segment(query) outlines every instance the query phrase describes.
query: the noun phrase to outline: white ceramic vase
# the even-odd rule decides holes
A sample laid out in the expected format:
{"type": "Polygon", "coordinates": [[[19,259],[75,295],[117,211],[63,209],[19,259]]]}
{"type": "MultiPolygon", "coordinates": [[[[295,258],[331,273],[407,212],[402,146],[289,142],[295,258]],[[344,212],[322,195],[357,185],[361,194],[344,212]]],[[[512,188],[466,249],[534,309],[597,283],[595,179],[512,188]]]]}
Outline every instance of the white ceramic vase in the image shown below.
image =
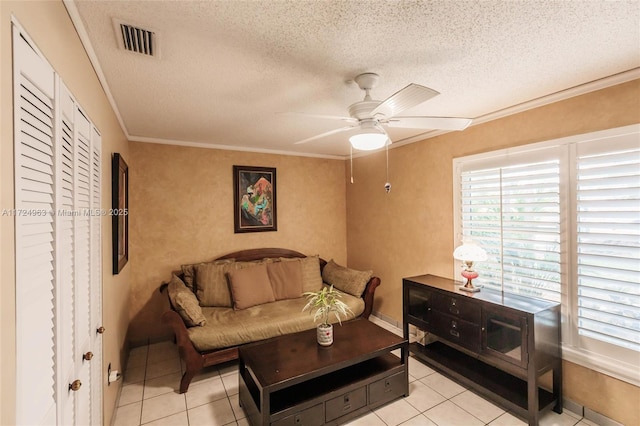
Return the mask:
{"type": "Polygon", "coordinates": [[[329,324],[319,324],[317,327],[317,341],[319,345],[324,346],[328,346],[332,345],[333,341],[333,325],[329,324]]]}

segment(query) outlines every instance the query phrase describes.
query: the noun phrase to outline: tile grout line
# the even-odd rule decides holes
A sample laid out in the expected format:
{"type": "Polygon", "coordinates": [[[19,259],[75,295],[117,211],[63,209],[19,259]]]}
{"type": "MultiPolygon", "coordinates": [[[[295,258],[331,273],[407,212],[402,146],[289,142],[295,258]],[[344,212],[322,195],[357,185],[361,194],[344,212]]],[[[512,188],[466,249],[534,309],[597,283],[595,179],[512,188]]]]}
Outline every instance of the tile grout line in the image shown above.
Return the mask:
{"type": "Polygon", "coordinates": [[[146,389],[146,380],[148,361],[150,348],[148,343],[147,341],[146,349],[146,353],[144,365],[143,387],[142,394],[142,398],[140,408],[139,426],[140,425],[142,425],[142,415],[144,407],[144,397],[146,389]]]}

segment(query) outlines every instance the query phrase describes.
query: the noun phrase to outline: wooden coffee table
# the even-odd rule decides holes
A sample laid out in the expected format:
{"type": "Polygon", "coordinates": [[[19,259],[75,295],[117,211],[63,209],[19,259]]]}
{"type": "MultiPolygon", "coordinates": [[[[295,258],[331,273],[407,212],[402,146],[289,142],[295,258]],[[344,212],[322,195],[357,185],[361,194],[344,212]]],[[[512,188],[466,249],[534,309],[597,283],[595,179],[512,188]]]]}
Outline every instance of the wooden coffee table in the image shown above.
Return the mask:
{"type": "Polygon", "coordinates": [[[251,425],[291,426],[296,425],[312,426],[339,424],[404,395],[408,397],[408,341],[364,319],[359,319],[334,326],[334,344],[326,348],[317,344],[315,329],[279,337],[239,347],[239,392],[240,404],[244,410],[251,425]],[[397,349],[401,350],[400,358],[390,352],[397,349]]]}

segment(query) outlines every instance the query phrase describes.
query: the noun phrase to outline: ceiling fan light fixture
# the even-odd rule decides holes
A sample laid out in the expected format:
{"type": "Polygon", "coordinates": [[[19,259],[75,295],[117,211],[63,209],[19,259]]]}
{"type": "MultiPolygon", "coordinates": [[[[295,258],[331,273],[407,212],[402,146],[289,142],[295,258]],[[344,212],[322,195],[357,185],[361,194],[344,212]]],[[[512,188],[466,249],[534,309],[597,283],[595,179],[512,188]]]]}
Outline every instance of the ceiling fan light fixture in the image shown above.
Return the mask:
{"type": "Polygon", "coordinates": [[[374,124],[370,124],[365,122],[357,133],[349,137],[349,141],[354,149],[368,151],[375,150],[383,147],[387,144],[388,138],[386,132],[374,124]]]}
{"type": "Polygon", "coordinates": [[[377,133],[359,133],[361,134],[354,135],[349,138],[350,142],[354,149],[367,151],[372,150],[378,149],[386,145],[387,140],[387,136],[383,134],[377,133]]]}

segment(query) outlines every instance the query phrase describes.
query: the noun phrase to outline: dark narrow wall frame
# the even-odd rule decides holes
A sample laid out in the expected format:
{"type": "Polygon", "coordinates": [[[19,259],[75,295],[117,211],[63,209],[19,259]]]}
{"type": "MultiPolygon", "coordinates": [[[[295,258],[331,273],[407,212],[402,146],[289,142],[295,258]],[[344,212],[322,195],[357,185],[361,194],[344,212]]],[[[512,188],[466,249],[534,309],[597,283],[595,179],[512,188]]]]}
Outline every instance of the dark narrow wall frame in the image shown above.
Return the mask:
{"type": "Polygon", "coordinates": [[[128,217],[129,212],[128,207],[128,184],[129,180],[127,164],[119,153],[114,153],[112,160],[112,239],[113,261],[113,274],[118,274],[128,261],[128,226],[129,222],[128,217]]]}

